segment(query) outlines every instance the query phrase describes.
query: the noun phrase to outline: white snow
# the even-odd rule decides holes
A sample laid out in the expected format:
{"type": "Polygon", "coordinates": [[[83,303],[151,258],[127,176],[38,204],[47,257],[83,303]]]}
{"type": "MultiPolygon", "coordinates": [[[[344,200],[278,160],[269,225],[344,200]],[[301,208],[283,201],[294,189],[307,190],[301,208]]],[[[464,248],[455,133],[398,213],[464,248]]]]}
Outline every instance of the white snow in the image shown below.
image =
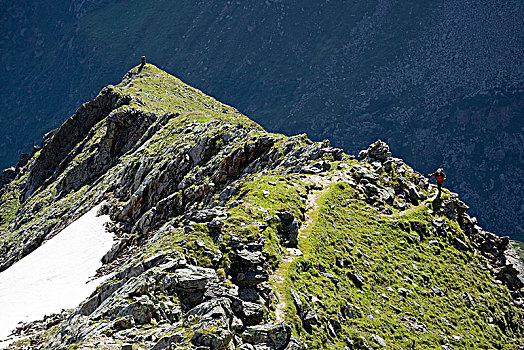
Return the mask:
{"type": "Polygon", "coordinates": [[[106,252],[112,247],[113,241],[112,234],[106,231],[104,224],[109,220],[109,216],[105,215],[99,217],[95,216],[99,207],[97,206],[69,225],[58,234],[33,252],[0,274],[0,340],[6,338],[19,322],[28,322],[42,318],[45,314],[58,313],[63,309],[73,308],[90,295],[104,278],[100,278],[87,283],[88,279],[95,275],[97,269],[102,266],[101,259],[106,252]]]}

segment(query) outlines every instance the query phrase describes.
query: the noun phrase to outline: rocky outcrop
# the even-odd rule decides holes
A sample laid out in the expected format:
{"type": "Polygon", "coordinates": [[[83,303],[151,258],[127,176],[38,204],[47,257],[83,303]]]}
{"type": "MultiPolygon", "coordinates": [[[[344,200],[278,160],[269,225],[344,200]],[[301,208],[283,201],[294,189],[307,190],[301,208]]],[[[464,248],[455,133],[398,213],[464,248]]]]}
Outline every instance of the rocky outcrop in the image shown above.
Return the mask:
{"type": "Polygon", "coordinates": [[[136,341],[143,342],[153,349],[162,349],[189,343],[211,349],[228,349],[232,346],[248,349],[252,346],[259,347],[263,345],[270,349],[301,349],[296,340],[290,343],[290,328],[284,324],[252,326],[263,321],[263,312],[260,304],[244,300],[238,289],[226,289],[220,282],[215,270],[203,268],[189,264],[183,257],[177,257],[167,254],[160,254],[129,267],[117,274],[114,279],[101,285],[96,292],[74,311],[63,324],[61,332],[49,341],[44,348],[53,349],[68,348],[69,344],[111,333],[116,337],[132,337],[136,341]],[[140,327],[153,322],[161,325],[152,333],[138,331],[140,327]],[[173,297],[181,301],[180,305],[169,300],[173,297]],[[243,329],[243,333],[236,333],[243,329]]]}
{"type": "Polygon", "coordinates": [[[456,198],[451,202],[447,203],[448,215],[452,215],[457,217],[462,229],[466,232],[474,249],[479,251],[488,261],[490,270],[496,279],[501,281],[508,287],[516,301],[522,305],[524,302],[524,294],[521,289],[524,287],[524,265],[513,247],[509,242],[509,236],[500,237],[490,232],[484,230],[477,225],[476,218],[469,216],[465,211],[466,206],[456,198]]]}
{"type": "Polygon", "coordinates": [[[360,160],[367,160],[371,162],[374,160],[383,161],[387,160],[387,159],[391,158],[392,153],[390,152],[389,147],[385,142],[379,140],[370,145],[368,149],[360,151],[358,156],[360,160]]]}
{"type": "Polygon", "coordinates": [[[40,185],[48,184],[60,174],[68,164],[66,157],[73,148],[88,135],[94,125],[107,116],[113,110],[125,104],[129,104],[131,100],[130,96],[124,97],[110,87],[102,90],[95,100],[89,102],[84,104],[76,111],[74,115],[65,122],[51,137],[44,139],[41,152],[37,158],[32,164],[25,187],[23,190],[23,196],[26,200],[40,185]]]}

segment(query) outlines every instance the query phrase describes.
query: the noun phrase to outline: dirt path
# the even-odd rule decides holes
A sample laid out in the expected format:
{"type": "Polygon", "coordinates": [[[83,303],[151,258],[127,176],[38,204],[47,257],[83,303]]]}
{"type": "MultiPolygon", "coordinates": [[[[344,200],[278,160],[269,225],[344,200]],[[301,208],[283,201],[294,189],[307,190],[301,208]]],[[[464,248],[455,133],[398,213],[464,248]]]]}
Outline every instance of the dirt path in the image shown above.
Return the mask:
{"type": "Polygon", "coordinates": [[[391,214],[382,214],[382,216],[389,218],[394,218],[409,214],[425,206],[429,201],[427,200],[425,201],[424,201],[418,205],[397,213],[391,214]]]}
{"type": "MultiPolygon", "coordinates": [[[[299,242],[303,242],[307,240],[310,229],[315,221],[320,197],[327,192],[331,184],[339,182],[345,182],[354,183],[346,169],[329,174],[317,174],[304,176],[301,180],[307,184],[313,185],[316,189],[312,190],[308,195],[306,205],[305,221],[301,225],[299,229],[299,242]]],[[[276,287],[275,291],[278,301],[275,311],[275,322],[285,322],[285,311],[289,302],[287,299],[283,288],[288,269],[297,258],[303,254],[299,249],[291,248],[287,248],[286,251],[278,268],[270,278],[270,282],[276,287]]],[[[389,215],[385,214],[382,216],[392,218],[397,217],[411,213],[423,207],[434,199],[430,197],[418,205],[397,213],[389,215]]]]}
{"type": "MultiPolygon", "coordinates": [[[[319,200],[322,195],[327,192],[331,184],[338,182],[349,180],[349,176],[344,173],[339,171],[328,175],[308,175],[301,179],[302,181],[313,186],[318,189],[312,190],[308,195],[306,203],[306,207],[305,220],[299,228],[299,243],[308,239],[307,235],[316,219],[316,214],[319,204],[319,200]]],[[[275,287],[275,292],[279,301],[276,306],[275,313],[277,323],[285,321],[285,311],[288,301],[284,293],[283,288],[288,268],[302,253],[299,249],[287,248],[282,260],[278,268],[271,277],[271,281],[275,287]]]]}
{"type": "Polygon", "coordinates": [[[409,214],[419,209],[424,207],[429,203],[433,202],[436,198],[437,197],[429,197],[429,198],[423,201],[418,205],[397,213],[391,214],[382,214],[383,217],[392,218],[396,218],[405,215],[409,214]]]}

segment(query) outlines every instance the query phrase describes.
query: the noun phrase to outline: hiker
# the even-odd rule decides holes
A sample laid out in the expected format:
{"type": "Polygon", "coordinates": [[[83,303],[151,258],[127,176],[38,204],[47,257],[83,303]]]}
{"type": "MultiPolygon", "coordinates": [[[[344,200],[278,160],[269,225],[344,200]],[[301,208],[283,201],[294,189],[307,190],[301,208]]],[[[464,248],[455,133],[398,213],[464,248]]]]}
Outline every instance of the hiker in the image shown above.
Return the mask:
{"type": "Polygon", "coordinates": [[[140,73],[145,65],[146,63],[146,58],[145,56],[141,56],[141,64],[138,69],[137,72],[138,73],[140,73]]]}
{"type": "Polygon", "coordinates": [[[437,182],[438,190],[437,198],[440,198],[441,194],[441,191],[444,180],[446,180],[446,176],[443,168],[439,168],[435,173],[429,174],[428,173],[429,178],[433,177],[434,176],[435,177],[437,182]]]}

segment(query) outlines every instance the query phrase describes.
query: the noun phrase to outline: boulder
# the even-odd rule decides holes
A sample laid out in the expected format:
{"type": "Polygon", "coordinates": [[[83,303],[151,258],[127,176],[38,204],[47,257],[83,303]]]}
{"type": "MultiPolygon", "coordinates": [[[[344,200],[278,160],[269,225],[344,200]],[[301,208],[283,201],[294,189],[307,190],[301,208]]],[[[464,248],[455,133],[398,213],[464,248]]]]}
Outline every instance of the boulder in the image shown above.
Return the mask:
{"type": "Polygon", "coordinates": [[[289,343],[291,335],[291,328],[283,322],[278,324],[268,324],[246,327],[246,329],[241,336],[244,342],[245,342],[257,345],[266,345],[269,349],[276,350],[280,350],[285,349],[286,345],[289,343]]]}
{"type": "Polygon", "coordinates": [[[133,319],[135,324],[146,324],[150,322],[152,318],[152,311],[154,310],[154,306],[150,299],[146,296],[142,296],[132,303],[125,308],[120,311],[117,316],[129,316],[133,319]]]}
{"type": "Polygon", "coordinates": [[[233,317],[233,313],[230,300],[226,298],[220,297],[202,303],[195,307],[187,313],[186,318],[188,323],[195,319],[198,319],[197,324],[192,327],[194,334],[191,341],[194,345],[201,346],[205,346],[211,349],[222,350],[227,349],[234,334],[230,329],[229,324],[233,317]]]}
{"type": "Polygon", "coordinates": [[[387,160],[387,159],[391,158],[391,153],[387,144],[380,140],[378,140],[372,144],[365,150],[359,151],[358,158],[361,160],[365,160],[372,161],[377,160],[382,162],[387,160]]]}
{"type": "Polygon", "coordinates": [[[311,331],[312,325],[316,325],[319,321],[316,312],[312,309],[310,309],[303,313],[302,321],[303,325],[306,330],[311,331]]]}
{"type": "Polygon", "coordinates": [[[131,328],[135,326],[135,321],[133,317],[129,315],[128,315],[118,319],[113,322],[113,327],[117,330],[122,330],[131,328]]]}
{"type": "Polygon", "coordinates": [[[352,166],[351,171],[355,178],[361,181],[364,179],[374,183],[378,181],[381,177],[376,173],[374,172],[362,165],[357,165],[352,166]]]}
{"type": "Polygon", "coordinates": [[[241,287],[253,287],[260,283],[269,280],[269,275],[265,266],[265,259],[262,252],[258,250],[250,250],[243,248],[231,255],[232,265],[231,263],[230,273],[233,277],[234,283],[241,287]]]}
{"type": "Polygon", "coordinates": [[[285,349],[286,350],[307,350],[307,348],[299,339],[295,337],[291,337],[289,342],[285,349]]]}

